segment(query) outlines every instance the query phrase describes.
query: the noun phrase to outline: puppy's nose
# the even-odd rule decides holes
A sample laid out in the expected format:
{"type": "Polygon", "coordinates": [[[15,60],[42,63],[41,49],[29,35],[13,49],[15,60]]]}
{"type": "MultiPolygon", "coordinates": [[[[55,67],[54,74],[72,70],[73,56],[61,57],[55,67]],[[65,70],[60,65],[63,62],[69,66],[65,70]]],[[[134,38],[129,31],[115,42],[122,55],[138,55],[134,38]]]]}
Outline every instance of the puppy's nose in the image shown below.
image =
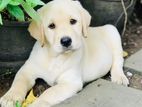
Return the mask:
{"type": "Polygon", "coordinates": [[[62,46],[67,48],[68,47],[71,45],[72,41],[73,40],[69,37],[68,36],[61,38],[61,41],[60,42],[62,46]]]}

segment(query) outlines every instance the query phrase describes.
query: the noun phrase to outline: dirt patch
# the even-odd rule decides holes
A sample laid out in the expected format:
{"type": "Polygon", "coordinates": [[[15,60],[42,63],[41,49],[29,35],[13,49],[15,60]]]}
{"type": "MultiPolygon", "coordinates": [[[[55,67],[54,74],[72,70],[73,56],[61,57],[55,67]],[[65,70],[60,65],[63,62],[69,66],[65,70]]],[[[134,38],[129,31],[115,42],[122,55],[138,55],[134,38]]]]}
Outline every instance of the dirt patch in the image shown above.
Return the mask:
{"type": "Polygon", "coordinates": [[[8,90],[11,85],[15,74],[7,74],[3,75],[0,75],[0,97],[8,90]]]}
{"type": "Polygon", "coordinates": [[[142,90],[142,73],[136,71],[132,69],[126,68],[124,70],[126,75],[129,80],[129,84],[130,82],[129,87],[131,87],[137,89],[142,90]]]}
{"type": "Polygon", "coordinates": [[[142,75],[140,75],[135,73],[131,76],[133,77],[130,77],[129,81],[130,79],[130,87],[131,87],[142,90],[142,75]]]}
{"type": "Polygon", "coordinates": [[[141,48],[142,50],[142,24],[140,23],[135,23],[129,22],[127,26],[127,29],[124,36],[122,37],[123,45],[124,50],[128,52],[129,56],[134,53],[140,50],[141,48]]]}
{"type": "Polygon", "coordinates": [[[141,15],[142,9],[142,3],[141,5],[140,0],[137,0],[137,2],[133,13],[130,19],[127,24],[127,28],[126,29],[125,34],[122,38],[122,41],[124,50],[126,50],[129,54],[129,56],[134,53],[141,49],[142,47],[142,13],[141,15]]]}

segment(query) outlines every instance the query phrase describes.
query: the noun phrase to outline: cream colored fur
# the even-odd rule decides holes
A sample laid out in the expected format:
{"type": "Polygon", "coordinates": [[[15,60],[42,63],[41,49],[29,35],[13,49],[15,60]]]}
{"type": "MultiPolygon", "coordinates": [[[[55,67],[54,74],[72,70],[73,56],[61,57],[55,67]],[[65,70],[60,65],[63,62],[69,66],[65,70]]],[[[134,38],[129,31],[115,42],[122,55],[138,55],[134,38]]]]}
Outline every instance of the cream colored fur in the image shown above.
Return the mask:
{"type": "Polygon", "coordinates": [[[119,84],[128,85],[128,80],[123,72],[123,62],[121,41],[120,36],[116,28],[111,25],[107,25],[99,27],[89,27],[90,22],[91,18],[90,14],[82,7],[78,1],[66,0],[55,0],[50,2],[37,11],[41,18],[41,23],[31,22],[29,29],[31,34],[37,41],[34,46],[30,56],[26,62],[17,73],[12,85],[8,92],[3,96],[0,100],[1,107],[15,107],[15,102],[18,100],[21,104],[24,99],[26,95],[27,91],[29,91],[35,83],[35,78],[41,78],[45,80],[51,87],[44,92],[34,103],[27,107],[50,107],[53,105],[57,104],[74,95],[82,89],[84,83],[94,80],[103,76],[110,71],[111,75],[112,82],[115,82],[119,84]],[[72,48],[68,50],[64,50],[60,43],[61,37],[68,35],[72,40],[72,48]],[[51,29],[48,27],[52,22],[56,25],[55,29],[51,29]],[[71,19],[77,20],[77,23],[73,25],[69,24],[71,19]]]}

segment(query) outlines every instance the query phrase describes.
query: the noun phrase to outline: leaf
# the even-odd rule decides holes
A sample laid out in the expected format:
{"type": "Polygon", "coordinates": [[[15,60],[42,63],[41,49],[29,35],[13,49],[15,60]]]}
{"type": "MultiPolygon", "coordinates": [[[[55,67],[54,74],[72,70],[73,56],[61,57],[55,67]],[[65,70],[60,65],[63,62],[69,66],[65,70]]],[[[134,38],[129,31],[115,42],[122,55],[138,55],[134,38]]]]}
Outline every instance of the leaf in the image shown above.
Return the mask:
{"type": "Polygon", "coordinates": [[[7,8],[8,12],[15,17],[16,17],[16,19],[20,21],[24,21],[24,13],[22,9],[18,6],[16,6],[8,5],[7,8]]]}
{"type": "Polygon", "coordinates": [[[40,0],[26,0],[27,3],[32,7],[34,7],[38,5],[44,5],[45,3],[40,0]]]}
{"type": "Polygon", "coordinates": [[[16,107],[21,107],[19,101],[16,101],[16,107]]]}
{"type": "Polygon", "coordinates": [[[9,3],[9,4],[17,6],[18,5],[20,5],[21,1],[22,0],[11,0],[9,3]]]}
{"type": "Polygon", "coordinates": [[[35,97],[33,93],[33,89],[32,89],[24,102],[23,101],[22,107],[26,107],[30,104],[34,102],[37,98],[38,97],[35,97]]]}
{"type": "Polygon", "coordinates": [[[0,14],[0,24],[2,25],[3,24],[2,19],[1,12],[0,14]]]}
{"type": "Polygon", "coordinates": [[[6,7],[11,0],[2,0],[0,4],[0,11],[2,11],[5,7],[6,9],[6,7]]]}
{"type": "Polygon", "coordinates": [[[124,51],[123,52],[123,57],[127,57],[129,55],[128,52],[124,51]]]}
{"type": "Polygon", "coordinates": [[[39,0],[26,0],[27,3],[33,3],[39,5],[44,5],[45,3],[43,1],[39,0]]]}
{"type": "Polygon", "coordinates": [[[40,22],[40,18],[37,12],[28,4],[27,4],[24,0],[21,4],[24,9],[30,17],[34,20],[38,22],[39,20],[40,22]]]}

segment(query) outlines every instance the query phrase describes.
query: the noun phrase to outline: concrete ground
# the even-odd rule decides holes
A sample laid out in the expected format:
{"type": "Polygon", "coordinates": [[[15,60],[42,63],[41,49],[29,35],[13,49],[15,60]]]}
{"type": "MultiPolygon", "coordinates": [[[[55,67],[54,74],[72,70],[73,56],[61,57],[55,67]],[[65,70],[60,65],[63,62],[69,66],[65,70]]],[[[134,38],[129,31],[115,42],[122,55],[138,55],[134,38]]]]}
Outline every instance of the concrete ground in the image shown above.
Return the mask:
{"type": "MultiPolygon", "coordinates": [[[[138,90],[133,88],[127,87],[120,85],[115,84],[109,81],[103,79],[99,79],[91,83],[87,86],[80,92],[76,95],[71,98],[67,99],[67,100],[60,104],[55,106],[56,107],[142,107],[142,90],[138,90]]],[[[125,62],[124,67],[131,69],[132,69],[136,72],[142,73],[142,50],[139,51],[133,55],[127,58],[125,62]]]]}
{"type": "Polygon", "coordinates": [[[133,69],[141,73],[142,73],[142,48],[141,50],[137,52],[131,56],[127,59],[126,60],[124,66],[128,68],[133,69]]]}

